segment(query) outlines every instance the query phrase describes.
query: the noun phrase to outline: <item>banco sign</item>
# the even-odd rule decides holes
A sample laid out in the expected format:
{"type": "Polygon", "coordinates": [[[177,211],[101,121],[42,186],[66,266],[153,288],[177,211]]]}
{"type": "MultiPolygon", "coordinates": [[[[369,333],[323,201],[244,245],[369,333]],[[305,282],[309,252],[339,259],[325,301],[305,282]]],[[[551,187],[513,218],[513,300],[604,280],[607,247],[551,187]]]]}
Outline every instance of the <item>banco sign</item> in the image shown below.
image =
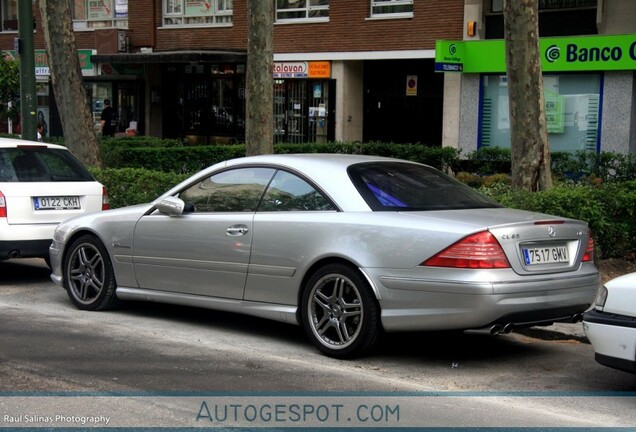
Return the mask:
{"type": "MultiPolygon", "coordinates": [[[[606,47],[592,47],[590,48],[580,47],[576,44],[568,44],[566,51],[566,62],[587,62],[592,61],[601,62],[618,61],[622,60],[624,54],[623,50],[620,46],[606,47]]],[[[628,50],[629,56],[632,61],[636,61],[636,41],[630,45],[628,50]]]]}
{"type": "MultiPolygon", "coordinates": [[[[626,35],[592,36],[553,38],[541,38],[540,47],[542,69],[545,72],[636,70],[636,33],[626,35]]],[[[436,63],[449,63],[449,58],[445,55],[448,45],[453,44],[460,47],[464,55],[456,62],[462,65],[464,73],[474,73],[505,72],[505,44],[503,40],[483,40],[479,41],[436,41],[436,63]]],[[[453,70],[448,68],[444,71],[453,70]]]]}

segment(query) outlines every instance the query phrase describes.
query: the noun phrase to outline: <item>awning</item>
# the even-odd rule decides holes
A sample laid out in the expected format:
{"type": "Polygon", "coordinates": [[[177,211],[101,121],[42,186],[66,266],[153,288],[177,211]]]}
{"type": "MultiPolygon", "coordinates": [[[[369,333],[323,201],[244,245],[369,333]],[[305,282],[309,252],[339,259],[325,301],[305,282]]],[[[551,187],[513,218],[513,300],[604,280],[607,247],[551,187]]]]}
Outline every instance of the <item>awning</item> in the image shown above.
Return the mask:
{"type": "Polygon", "coordinates": [[[247,53],[239,51],[180,51],[176,52],[160,52],[138,53],[95,54],[91,56],[92,63],[127,63],[144,64],[167,63],[191,63],[195,62],[204,63],[245,63],[247,58],[247,53]]]}

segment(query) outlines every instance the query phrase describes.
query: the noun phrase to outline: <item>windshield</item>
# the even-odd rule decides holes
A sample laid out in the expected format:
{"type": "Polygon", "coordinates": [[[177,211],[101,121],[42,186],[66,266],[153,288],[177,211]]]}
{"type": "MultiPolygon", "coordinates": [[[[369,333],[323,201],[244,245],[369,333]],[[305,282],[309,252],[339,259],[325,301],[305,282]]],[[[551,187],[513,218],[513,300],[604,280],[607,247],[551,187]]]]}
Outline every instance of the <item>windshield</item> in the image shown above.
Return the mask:
{"type": "Polygon", "coordinates": [[[436,169],[424,165],[402,162],[371,162],[353,165],[348,169],[348,173],[355,186],[372,210],[377,211],[411,211],[490,208],[502,206],[469,187],[436,169]]]}

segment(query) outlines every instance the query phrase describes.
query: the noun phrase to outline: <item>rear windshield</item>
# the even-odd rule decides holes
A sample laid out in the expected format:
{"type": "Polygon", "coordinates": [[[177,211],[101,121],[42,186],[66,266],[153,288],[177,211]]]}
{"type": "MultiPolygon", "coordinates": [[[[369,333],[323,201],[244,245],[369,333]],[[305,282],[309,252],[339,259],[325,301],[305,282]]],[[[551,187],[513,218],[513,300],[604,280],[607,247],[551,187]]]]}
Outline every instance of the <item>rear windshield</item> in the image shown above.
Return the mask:
{"type": "Polygon", "coordinates": [[[399,162],[372,162],[353,165],[348,169],[348,173],[355,186],[372,210],[377,211],[410,211],[487,208],[501,207],[500,205],[469,187],[436,169],[423,165],[399,162]]]}
{"type": "Polygon", "coordinates": [[[31,147],[25,146],[14,148],[0,148],[0,182],[54,182],[83,181],[95,181],[88,171],[69,151],[62,149],[54,149],[43,147],[31,147]]]}

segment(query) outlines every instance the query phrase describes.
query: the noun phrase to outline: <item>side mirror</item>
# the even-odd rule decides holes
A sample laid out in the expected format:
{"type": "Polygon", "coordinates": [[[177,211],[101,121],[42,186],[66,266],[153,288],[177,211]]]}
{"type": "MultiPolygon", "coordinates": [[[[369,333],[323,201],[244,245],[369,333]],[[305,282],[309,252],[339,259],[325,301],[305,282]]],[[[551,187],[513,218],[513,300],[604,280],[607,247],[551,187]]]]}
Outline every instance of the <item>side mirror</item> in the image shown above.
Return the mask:
{"type": "Polygon", "coordinates": [[[178,198],[174,197],[165,197],[155,204],[158,211],[169,216],[177,216],[183,214],[185,206],[184,201],[178,198]]]}

